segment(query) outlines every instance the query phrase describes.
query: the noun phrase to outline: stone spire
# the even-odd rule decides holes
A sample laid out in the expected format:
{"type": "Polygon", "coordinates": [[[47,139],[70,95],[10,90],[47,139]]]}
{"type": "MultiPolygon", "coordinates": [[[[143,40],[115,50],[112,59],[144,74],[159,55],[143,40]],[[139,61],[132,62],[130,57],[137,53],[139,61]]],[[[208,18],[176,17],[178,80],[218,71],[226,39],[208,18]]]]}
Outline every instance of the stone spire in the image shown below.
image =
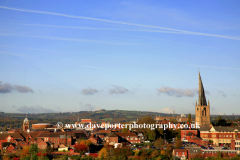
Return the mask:
{"type": "Polygon", "coordinates": [[[201,106],[207,106],[207,102],[205,96],[205,94],[202,82],[200,74],[200,71],[199,74],[199,94],[198,105],[201,106]]]}

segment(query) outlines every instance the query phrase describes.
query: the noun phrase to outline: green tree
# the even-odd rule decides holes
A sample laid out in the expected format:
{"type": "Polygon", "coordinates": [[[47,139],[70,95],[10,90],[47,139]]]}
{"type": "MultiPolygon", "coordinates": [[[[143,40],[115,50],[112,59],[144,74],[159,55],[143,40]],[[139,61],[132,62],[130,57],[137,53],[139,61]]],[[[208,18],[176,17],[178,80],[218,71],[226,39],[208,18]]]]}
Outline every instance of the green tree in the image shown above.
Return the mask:
{"type": "Polygon", "coordinates": [[[240,158],[240,157],[237,153],[236,156],[232,159],[235,160],[239,160],[240,158]]]}
{"type": "Polygon", "coordinates": [[[217,158],[222,158],[222,154],[219,150],[217,153],[217,158]]]}
{"type": "Polygon", "coordinates": [[[163,138],[159,137],[161,138],[159,138],[154,142],[154,146],[157,148],[161,147],[162,144],[163,146],[163,138]]]}
{"type": "Polygon", "coordinates": [[[192,122],[191,117],[191,113],[189,113],[188,116],[188,121],[186,122],[191,123],[192,122]]]}
{"type": "Polygon", "coordinates": [[[148,154],[146,149],[142,149],[141,156],[140,154],[141,158],[148,158],[148,154]]]}
{"type": "Polygon", "coordinates": [[[217,121],[217,123],[221,123],[222,118],[220,117],[222,116],[218,116],[217,121]]]}
{"type": "Polygon", "coordinates": [[[172,153],[173,149],[172,145],[169,145],[166,150],[166,154],[171,160],[172,156],[172,153]]]}
{"type": "Polygon", "coordinates": [[[31,144],[30,149],[29,147],[29,152],[32,153],[38,153],[38,145],[36,144],[31,144]]]}
{"type": "Polygon", "coordinates": [[[38,156],[37,158],[36,153],[38,153],[38,149],[39,151],[38,146],[37,144],[31,144],[30,148],[29,149],[30,156],[31,160],[38,160],[38,156]]]}
{"type": "MultiPolygon", "coordinates": [[[[142,128],[138,130],[142,130],[144,134],[144,137],[149,140],[152,141],[156,140],[156,134],[157,136],[156,132],[158,131],[154,130],[151,130],[151,128],[142,128]]],[[[151,127],[151,125],[155,125],[155,121],[152,117],[148,116],[147,117],[143,117],[143,118],[139,120],[139,124],[140,124],[151,127]]]]}
{"type": "Polygon", "coordinates": [[[227,122],[224,118],[223,120],[221,116],[218,116],[216,126],[227,126],[231,125],[231,123],[227,123],[227,122]]]}
{"type": "Polygon", "coordinates": [[[176,149],[180,149],[182,147],[182,143],[180,139],[177,139],[176,142],[176,146],[175,144],[176,149]]]}
{"type": "Polygon", "coordinates": [[[46,149],[46,153],[49,155],[53,152],[53,148],[51,147],[47,147],[46,149]]]}
{"type": "Polygon", "coordinates": [[[121,123],[126,125],[125,126],[122,130],[122,133],[127,133],[129,130],[129,123],[121,123]],[[127,127],[126,128],[126,126],[127,126],[127,127]]]}
{"type": "Polygon", "coordinates": [[[98,158],[106,158],[107,154],[107,149],[106,148],[102,148],[99,153],[98,158]]]}
{"type": "Polygon", "coordinates": [[[151,157],[155,157],[154,158],[156,157],[160,155],[159,154],[158,150],[154,150],[151,155],[151,157]]]}

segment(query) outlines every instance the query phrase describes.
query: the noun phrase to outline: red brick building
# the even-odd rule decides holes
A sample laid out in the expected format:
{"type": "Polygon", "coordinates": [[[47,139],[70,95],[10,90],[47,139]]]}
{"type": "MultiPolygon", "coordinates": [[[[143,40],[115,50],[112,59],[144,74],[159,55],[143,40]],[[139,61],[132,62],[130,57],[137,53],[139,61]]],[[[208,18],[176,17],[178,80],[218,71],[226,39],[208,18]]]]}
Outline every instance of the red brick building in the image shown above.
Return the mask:
{"type": "Polygon", "coordinates": [[[239,153],[240,155],[240,138],[235,139],[231,140],[231,146],[230,146],[232,150],[236,150],[238,155],[239,153]]]}
{"type": "Polygon", "coordinates": [[[172,155],[177,157],[181,159],[187,159],[188,157],[188,150],[186,149],[173,149],[172,155]]]}
{"type": "Polygon", "coordinates": [[[106,137],[106,142],[110,144],[119,143],[127,142],[128,143],[141,143],[141,139],[134,133],[130,132],[131,133],[126,133],[112,132],[111,134],[106,137]]]}
{"type": "Polygon", "coordinates": [[[235,157],[237,153],[237,151],[233,150],[202,150],[204,157],[204,158],[211,157],[217,157],[219,153],[219,151],[223,158],[224,157],[228,157],[232,158],[230,157],[235,157]]]}
{"type": "Polygon", "coordinates": [[[37,144],[39,149],[46,149],[48,146],[47,142],[46,142],[43,140],[39,141],[37,144]]]}
{"type": "Polygon", "coordinates": [[[81,119],[81,122],[84,123],[90,123],[91,121],[91,119],[81,119]]]}
{"type": "Polygon", "coordinates": [[[91,143],[96,145],[100,143],[101,140],[100,137],[96,137],[93,135],[88,139],[91,143]]]}
{"type": "Polygon", "coordinates": [[[239,136],[240,138],[240,127],[229,127],[231,126],[224,127],[218,126],[214,126],[210,128],[209,127],[203,128],[205,127],[200,128],[200,137],[204,140],[212,140],[214,145],[218,146],[225,145],[231,145],[231,140],[236,140],[239,136]]]}
{"type": "Polygon", "coordinates": [[[185,129],[181,130],[181,139],[182,141],[186,140],[190,141],[188,140],[193,137],[197,137],[198,135],[198,130],[183,130],[185,129]]]}
{"type": "Polygon", "coordinates": [[[6,153],[16,153],[17,150],[15,149],[14,145],[10,144],[6,149],[6,153]]]}

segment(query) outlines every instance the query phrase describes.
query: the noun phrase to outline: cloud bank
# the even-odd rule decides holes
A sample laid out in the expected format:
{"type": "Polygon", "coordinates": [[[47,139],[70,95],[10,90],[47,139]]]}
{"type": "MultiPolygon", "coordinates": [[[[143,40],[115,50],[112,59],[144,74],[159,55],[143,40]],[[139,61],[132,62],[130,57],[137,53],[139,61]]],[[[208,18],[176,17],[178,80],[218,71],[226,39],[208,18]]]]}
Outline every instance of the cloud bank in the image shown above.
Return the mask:
{"type": "Polygon", "coordinates": [[[26,106],[23,106],[16,108],[17,111],[23,113],[54,113],[57,111],[48,108],[44,108],[39,106],[29,106],[31,107],[26,106]]]}
{"type": "Polygon", "coordinates": [[[91,88],[86,88],[88,89],[83,89],[81,90],[82,94],[87,95],[93,95],[99,92],[99,90],[91,88]]]}
{"type": "Polygon", "coordinates": [[[17,91],[21,93],[29,93],[29,92],[33,93],[33,92],[32,88],[28,87],[24,85],[25,86],[16,85],[12,85],[9,83],[5,83],[3,84],[0,80],[0,93],[9,93],[13,91],[17,91]]]}
{"type": "Polygon", "coordinates": [[[112,89],[109,89],[109,94],[124,94],[128,92],[129,92],[129,90],[121,86],[116,86],[114,84],[112,89]]]}
{"type": "MultiPolygon", "coordinates": [[[[181,97],[192,97],[196,95],[197,93],[198,95],[198,89],[179,89],[173,88],[166,86],[167,87],[162,87],[158,89],[156,89],[158,92],[158,94],[166,94],[170,96],[181,97]]],[[[209,91],[205,91],[206,94],[210,94],[209,91]]]]}
{"type": "Polygon", "coordinates": [[[89,104],[85,104],[81,102],[79,104],[81,108],[80,109],[84,111],[89,111],[100,110],[100,108],[98,108],[88,103],[89,104]]]}

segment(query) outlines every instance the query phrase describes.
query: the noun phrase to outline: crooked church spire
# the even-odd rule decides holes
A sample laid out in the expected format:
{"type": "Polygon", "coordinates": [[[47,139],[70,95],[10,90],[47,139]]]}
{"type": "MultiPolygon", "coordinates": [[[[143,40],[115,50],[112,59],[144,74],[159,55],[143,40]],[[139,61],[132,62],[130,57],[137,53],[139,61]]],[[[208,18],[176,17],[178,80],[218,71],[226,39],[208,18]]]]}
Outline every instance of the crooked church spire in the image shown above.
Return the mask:
{"type": "Polygon", "coordinates": [[[204,88],[202,82],[200,74],[200,71],[199,74],[199,94],[198,105],[201,106],[207,106],[207,102],[205,96],[204,88]]]}

